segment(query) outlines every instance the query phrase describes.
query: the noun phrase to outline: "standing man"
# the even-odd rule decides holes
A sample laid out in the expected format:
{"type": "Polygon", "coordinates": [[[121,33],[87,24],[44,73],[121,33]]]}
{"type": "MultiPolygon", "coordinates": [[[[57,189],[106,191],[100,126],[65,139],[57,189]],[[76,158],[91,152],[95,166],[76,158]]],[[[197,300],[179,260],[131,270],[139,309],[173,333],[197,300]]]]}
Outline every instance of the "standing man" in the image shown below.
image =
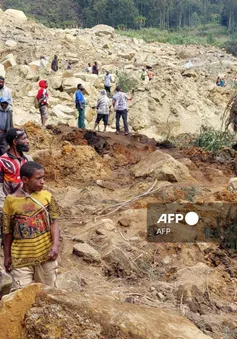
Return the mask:
{"type": "Polygon", "coordinates": [[[5,137],[6,141],[9,146],[8,151],[0,157],[0,188],[0,215],[2,214],[2,210],[5,197],[9,194],[14,194],[18,189],[22,187],[22,182],[20,176],[20,170],[21,166],[29,160],[33,159],[29,156],[27,156],[23,153],[29,151],[29,141],[25,131],[17,128],[12,128],[6,133],[5,137]]]}
{"type": "Polygon", "coordinates": [[[45,56],[41,56],[40,59],[40,68],[45,68],[47,63],[46,58],[45,56]]]}
{"type": "Polygon", "coordinates": [[[141,76],[141,80],[143,80],[144,81],[146,77],[147,74],[145,68],[143,68],[142,71],[141,76]]]}
{"type": "Polygon", "coordinates": [[[86,68],[85,67],[85,72],[88,73],[92,73],[92,67],[90,63],[89,62],[86,68]]]}
{"type": "Polygon", "coordinates": [[[127,100],[131,100],[132,98],[127,95],[127,94],[123,92],[121,86],[117,86],[116,89],[116,93],[113,97],[112,103],[114,108],[116,112],[116,134],[119,134],[120,132],[120,119],[122,115],[122,117],[124,126],[125,134],[126,135],[130,134],[129,133],[128,125],[127,120],[127,115],[128,109],[127,104],[127,100]]]}
{"type": "Polygon", "coordinates": [[[107,91],[103,90],[99,93],[101,94],[98,100],[97,105],[97,117],[95,122],[94,131],[98,125],[98,132],[99,130],[99,124],[102,119],[103,119],[104,125],[104,133],[106,130],[106,128],[108,124],[109,108],[110,101],[106,94],[106,92],[107,91]]]}
{"type": "Polygon", "coordinates": [[[54,55],[54,58],[51,64],[51,69],[55,72],[59,71],[58,70],[58,59],[57,55],[54,55]]]}
{"type": "Polygon", "coordinates": [[[112,78],[109,72],[110,71],[106,71],[106,73],[104,77],[104,88],[106,91],[108,96],[110,96],[111,92],[110,90],[111,86],[112,78]]]}
{"type": "Polygon", "coordinates": [[[83,93],[84,87],[80,84],[77,85],[77,90],[75,94],[75,104],[78,111],[78,128],[85,128],[85,99],[83,93]]]}
{"type": "Polygon", "coordinates": [[[9,98],[7,98],[1,97],[0,100],[0,156],[4,154],[7,150],[8,147],[5,138],[6,134],[13,126],[12,105],[11,107],[9,98]]]}
{"type": "Polygon", "coordinates": [[[2,97],[9,100],[8,101],[8,102],[12,110],[12,108],[13,102],[11,93],[9,89],[5,85],[5,78],[1,76],[0,77],[0,97],[2,97]]]}
{"type": "Polygon", "coordinates": [[[38,100],[39,104],[39,111],[40,111],[42,127],[45,128],[46,121],[48,118],[48,91],[47,93],[48,84],[46,80],[40,80],[39,83],[40,88],[37,94],[36,99],[38,100]]]}
{"type": "Polygon", "coordinates": [[[96,62],[94,62],[94,65],[92,67],[92,74],[97,74],[97,76],[99,72],[98,63],[96,62]]]}
{"type": "Polygon", "coordinates": [[[44,169],[40,164],[30,161],[22,166],[20,170],[20,176],[23,183],[23,188],[19,190],[12,195],[8,195],[5,200],[3,210],[4,257],[4,264],[6,271],[10,273],[13,281],[12,290],[18,289],[28,285],[34,282],[42,283],[55,288],[57,261],[59,246],[59,228],[56,220],[60,214],[59,209],[51,193],[43,189],[44,183],[44,169]]]}

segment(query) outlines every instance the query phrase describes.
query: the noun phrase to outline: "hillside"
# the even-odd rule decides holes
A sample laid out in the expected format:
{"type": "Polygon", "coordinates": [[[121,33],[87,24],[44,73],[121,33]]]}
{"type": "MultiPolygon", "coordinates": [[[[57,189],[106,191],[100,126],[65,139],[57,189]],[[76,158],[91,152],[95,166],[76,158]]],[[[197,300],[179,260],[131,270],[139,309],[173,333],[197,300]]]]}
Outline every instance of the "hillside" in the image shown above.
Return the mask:
{"type": "Polygon", "coordinates": [[[237,29],[237,5],[235,1],[222,0],[218,1],[208,0],[192,2],[188,0],[179,1],[173,0],[166,2],[162,0],[91,0],[87,1],[83,0],[43,0],[39,2],[35,0],[3,0],[1,3],[4,9],[11,8],[22,10],[29,16],[33,17],[37,20],[51,27],[63,27],[71,25],[79,25],[83,27],[91,27],[98,24],[106,24],[117,28],[119,27],[125,29],[129,28],[154,27],[163,30],[179,30],[186,27],[192,28],[201,24],[204,26],[209,23],[218,23],[224,26],[228,29],[228,34],[234,33],[237,29]]]}

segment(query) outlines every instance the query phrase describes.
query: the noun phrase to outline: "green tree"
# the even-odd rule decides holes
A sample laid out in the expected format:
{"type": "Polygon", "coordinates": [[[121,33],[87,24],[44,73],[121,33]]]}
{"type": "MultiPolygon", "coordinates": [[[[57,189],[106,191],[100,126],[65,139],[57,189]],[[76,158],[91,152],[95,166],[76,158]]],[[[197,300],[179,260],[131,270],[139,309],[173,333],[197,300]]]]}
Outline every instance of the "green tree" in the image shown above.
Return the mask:
{"type": "Polygon", "coordinates": [[[135,20],[136,23],[139,29],[141,29],[143,25],[144,27],[146,20],[147,19],[143,16],[140,15],[136,17],[135,20]]]}

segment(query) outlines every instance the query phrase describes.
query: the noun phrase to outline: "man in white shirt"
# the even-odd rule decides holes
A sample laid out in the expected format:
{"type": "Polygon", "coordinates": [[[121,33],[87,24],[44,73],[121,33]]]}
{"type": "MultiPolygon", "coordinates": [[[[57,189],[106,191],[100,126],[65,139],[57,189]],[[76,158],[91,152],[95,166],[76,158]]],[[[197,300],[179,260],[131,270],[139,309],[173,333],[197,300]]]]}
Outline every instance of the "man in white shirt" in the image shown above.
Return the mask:
{"type": "Polygon", "coordinates": [[[110,90],[111,86],[112,78],[109,72],[110,71],[106,71],[106,73],[104,77],[104,88],[106,91],[108,96],[110,96],[111,92],[110,90]]]}
{"type": "Polygon", "coordinates": [[[112,102],[114,108],[116,112],[116,134],[119,134],[120,132],[120,119],[122,116],[124,127],[125,135],[128,135],[129,133],[128,125],[127,120],[127,115],[128,109],[127,104],[127,100],[131,100],[133,98],[130,98],[127,94],[123,92],[121,86],[117,86],[116,89],[116,93],[113,97],[113,101],[112,102]]]}
{"type": "Polygon", "coordinates": [[[13,104],[12,100],[12,96],[10,91],[5,85],[5,81],[4,77],[0,76],[0,98],[3,98],[8,99],[8,103],[10,108],[12,109],[12,104],[13,104]]]}

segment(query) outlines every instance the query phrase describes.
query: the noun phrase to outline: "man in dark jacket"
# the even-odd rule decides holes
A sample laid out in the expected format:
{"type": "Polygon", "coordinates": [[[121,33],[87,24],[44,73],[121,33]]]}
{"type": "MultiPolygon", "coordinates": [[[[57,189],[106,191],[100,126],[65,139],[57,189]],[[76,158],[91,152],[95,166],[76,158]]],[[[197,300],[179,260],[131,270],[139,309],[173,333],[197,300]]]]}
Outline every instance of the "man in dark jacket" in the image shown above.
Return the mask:
{"type": "Polygon", "coordinates": [[[51,69],[56,72],[57,70],[58,72],[58,60],[57,55],[55,55],[53,60],[51,64],[51,69]]]}
{"type": "Polygon", "coordinates": [[[13,122],[12,111],[9,99],[7,98],[0,98],[0,156],[4,154],[7,151],[8,147],[5,137],[6,133],[12,128],[13,128],[13,122]]]}

